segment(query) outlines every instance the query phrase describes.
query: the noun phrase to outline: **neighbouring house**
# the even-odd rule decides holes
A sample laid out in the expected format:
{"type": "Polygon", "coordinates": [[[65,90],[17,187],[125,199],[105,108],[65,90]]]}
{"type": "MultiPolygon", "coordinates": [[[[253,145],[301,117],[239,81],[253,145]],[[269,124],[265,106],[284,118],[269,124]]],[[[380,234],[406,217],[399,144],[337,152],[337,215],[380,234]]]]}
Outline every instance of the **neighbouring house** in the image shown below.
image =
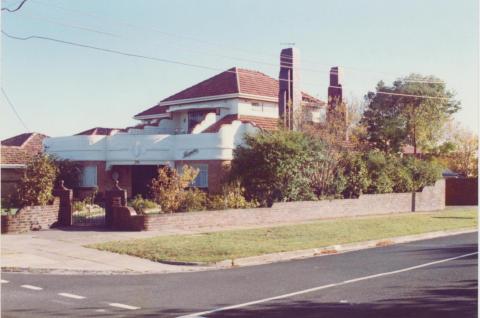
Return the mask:
{"type": "Polygon", "coordinates": [[[48,136],[38,133],[24,133],[1,141],[1,161],[0,165],[1,169],[1,198],[5,198],[14,192],[17,184],[22,176],[27,163],[32,157],[43,151],[43,140],[48,136]]]}
{"type": "MultiPolygon", "coordinates": [[[[280,123],[294,130],[297,119],[294,115],[296,111],[302,109],[303,120],[318,123],[326,123],[328,111],[335,111],[335,107],[312,96],[300,89],[300,74],[298,50],[290,48],[282,50],[279,81],[260,72],[234,67],[185,89],[162,100],[157,104],[137,114],[133,118],[139,121],[138,125],[125,128],[110,128],[96,127],[72,136],[50,138],[44,141],[45,152],[81,163],[83,167],[80,188],[89,191],[97,188],[100,193],[111,187],[114,180],[118,180],[121,187],[127,189],[129,196],[141,195],[147,196],[151,179],[157,176],[159,166],[168,166],[179,169],[186,163],[199,169],[199,174],[194,182],[194,186],[213,192],[220,191],[221,182],[233,157],[233,149],[242,142],[244,134],[261,130],[276,130],[280,123]]],[[[333,67],[330,76],[331,84],[336,88],[333,100],[341,98],[341,86],[338,81],[338,69],[333,67]]]]}

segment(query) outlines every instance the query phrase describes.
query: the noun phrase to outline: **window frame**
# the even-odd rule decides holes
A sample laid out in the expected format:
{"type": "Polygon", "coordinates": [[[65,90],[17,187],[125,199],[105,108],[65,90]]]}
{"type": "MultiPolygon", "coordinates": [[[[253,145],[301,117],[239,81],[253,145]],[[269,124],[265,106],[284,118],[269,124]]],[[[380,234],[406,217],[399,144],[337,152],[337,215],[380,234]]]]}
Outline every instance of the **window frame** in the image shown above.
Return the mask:
{"type": "Polygon", "coordinates": [[[98,170],[97,165],[87,165],[82,167],[81,174],[80,183],[79,187],[86,188],[90,188],[97,187],[98,185],[98,170]],[[89,177],[86,176],[88,170],[91,169],[90,171],[94,171],[92,176],[91,177],[93,180],[93,184],[89,184],[84,181],[88,181],[89,177]]]}
{"type": "Polygon", "coordinates": [[[198,164],[191,164],[192,167],[198,169],[199,169],[199,173],[196,178],[195,178],[191,184],[191,187],[200,188],[200,189],[204,189],[208,188],[209,178],[209,165],[205,163],[200,163],[198,164]],[[202,168],[204,168],[203,171],[205,174],[204,179],[205,177],[205,183],[201,185],[199,185],[197,184],[197,180],[200,176],[202,172],[202,168]]]}

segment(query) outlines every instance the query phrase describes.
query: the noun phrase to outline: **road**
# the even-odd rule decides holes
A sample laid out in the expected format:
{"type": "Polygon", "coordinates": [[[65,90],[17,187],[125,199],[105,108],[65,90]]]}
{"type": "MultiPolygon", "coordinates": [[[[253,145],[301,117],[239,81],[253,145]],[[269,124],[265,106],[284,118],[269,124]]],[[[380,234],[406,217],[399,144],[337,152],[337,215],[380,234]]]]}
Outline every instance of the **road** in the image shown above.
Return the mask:
{"type": "Polygon", "coordinates": [[[177,317],[181,316],[198,317],[429,317],[477,317],[477,233],[471,233],[359,251],[266,265],[211,271],[174,274],[144,275],[63,275],[2,273],[2,317],[177,317]]]}

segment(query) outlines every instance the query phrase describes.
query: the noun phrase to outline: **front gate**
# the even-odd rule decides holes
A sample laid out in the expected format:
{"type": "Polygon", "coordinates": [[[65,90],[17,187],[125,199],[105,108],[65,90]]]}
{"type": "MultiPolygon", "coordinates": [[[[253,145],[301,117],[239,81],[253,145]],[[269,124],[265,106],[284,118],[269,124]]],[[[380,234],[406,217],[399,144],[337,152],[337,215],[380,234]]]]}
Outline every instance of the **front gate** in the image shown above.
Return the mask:
{"type": "Polygon", "coordinates": [[[74,211],[72,215],[72,225],[79,226],[105,226],[105,209],[104,204],[95,205],[87,206],[83,209],[79,211],[74,211]]]}

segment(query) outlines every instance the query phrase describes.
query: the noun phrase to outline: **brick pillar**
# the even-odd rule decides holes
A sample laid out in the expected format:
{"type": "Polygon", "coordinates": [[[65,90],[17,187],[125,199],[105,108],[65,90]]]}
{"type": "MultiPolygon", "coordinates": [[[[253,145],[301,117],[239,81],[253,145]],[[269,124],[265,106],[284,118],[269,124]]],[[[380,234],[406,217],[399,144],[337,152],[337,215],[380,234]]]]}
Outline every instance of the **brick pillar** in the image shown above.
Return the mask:
{"type": "Polygon", "coordinates": [[[61,180],[58,188],[53,190],[53,195],[60,198],[60,202],[58,218],[58,224],[61,226],[72,226],[72,219],[73,205],[72,207],[73,199],[73,190],[69,189],[64,186],[64,180],[61,180]]]}
{"type": "Polygon", "coordinates": [[[105,223],[107,227],[111,227],[114,223],[114,215],[113,211],[115,207],[126,206],[127,198],[127,191],[119,187],[118,180],[116,180],[112,189],[105,192],[105,223]]]}

